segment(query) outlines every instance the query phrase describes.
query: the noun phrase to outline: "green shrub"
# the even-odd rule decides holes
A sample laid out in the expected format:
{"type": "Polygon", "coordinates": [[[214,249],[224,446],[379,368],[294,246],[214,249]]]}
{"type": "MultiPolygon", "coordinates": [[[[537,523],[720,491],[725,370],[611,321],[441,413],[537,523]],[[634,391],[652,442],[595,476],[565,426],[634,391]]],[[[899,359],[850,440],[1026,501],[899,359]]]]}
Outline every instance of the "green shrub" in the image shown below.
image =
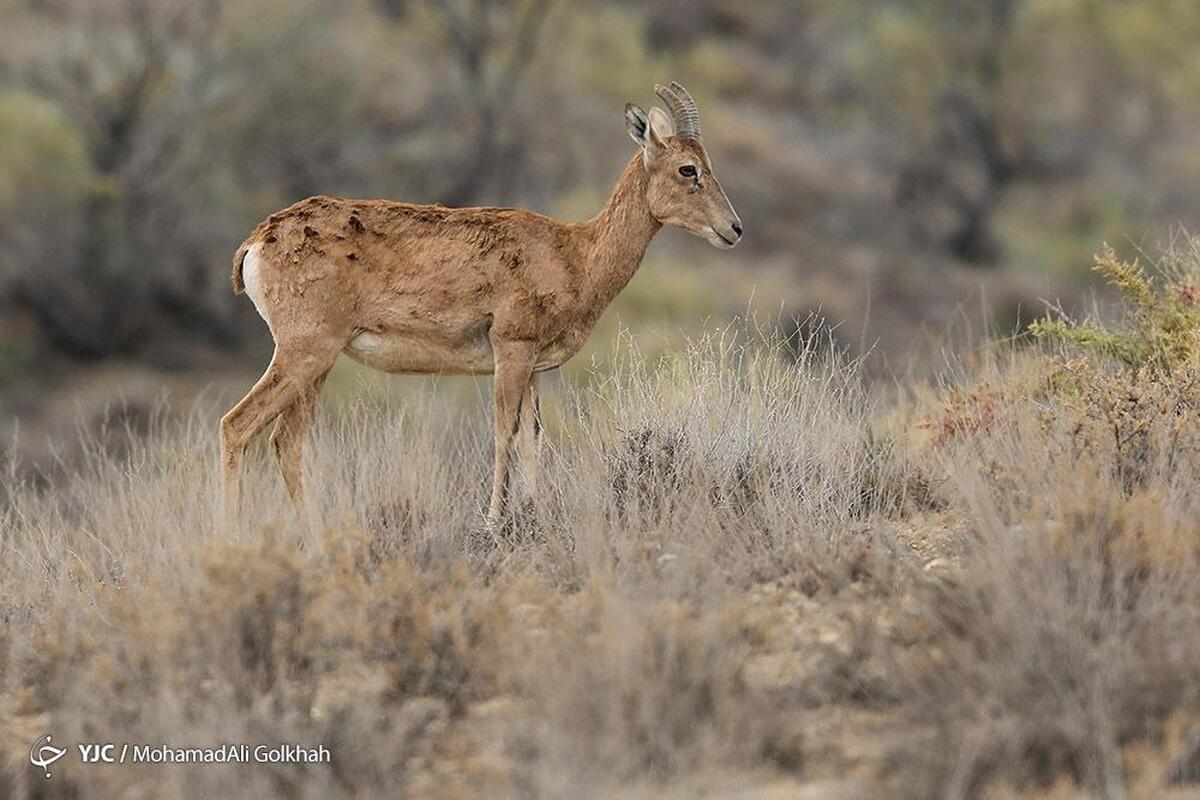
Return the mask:
{"type": "Polygon", "coordinates": [[[1150,367],[1168,371],[1196,365],[1200,360],[1200,263],[1193,249],[1183,256],[1167,256],[1157,266],[1157,277],[1150,274],[1136,261],[1121,261],[1111,247],[1106,246],[1103,252],[1096,256],[1093,268],[1119,289],[1125,312],[1125,324],[1115,328],[1091,316],[1078,323],[1061,314],[1033,323],[1029,328],[1034,337],[1060,340],[1083,351],[1119,361],[1132,368],[1150,367]]]}

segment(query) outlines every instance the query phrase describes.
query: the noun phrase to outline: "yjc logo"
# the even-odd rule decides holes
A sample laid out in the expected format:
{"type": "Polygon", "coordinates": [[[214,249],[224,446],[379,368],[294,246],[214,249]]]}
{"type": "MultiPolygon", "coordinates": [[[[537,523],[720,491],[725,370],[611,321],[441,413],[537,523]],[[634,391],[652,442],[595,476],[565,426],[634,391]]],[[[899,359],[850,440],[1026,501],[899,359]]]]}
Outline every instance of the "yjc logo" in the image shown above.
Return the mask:
{"type": "Polygon", "coordinates": [[[67,753],[67,749],[55,747],[51,744],[52,738],[49,734],[44,734],[34,744],[30,752],[30,760],[31,764],[42,769],[47,779],[52,775],[47,768],[67,753]]]}
{"type": "Polygon", "coordinates": [[[78,747],[81,759],[85,763],[116,763],[114,757],[115,745],[111,743],[80,743],[78,747]]]}

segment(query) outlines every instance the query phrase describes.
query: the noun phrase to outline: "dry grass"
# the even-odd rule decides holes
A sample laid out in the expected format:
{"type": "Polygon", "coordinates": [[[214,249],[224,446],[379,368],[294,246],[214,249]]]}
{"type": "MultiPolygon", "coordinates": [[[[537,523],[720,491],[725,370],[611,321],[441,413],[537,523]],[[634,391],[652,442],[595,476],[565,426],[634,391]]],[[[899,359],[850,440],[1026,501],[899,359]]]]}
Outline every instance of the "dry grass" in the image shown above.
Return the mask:
{"type": "Polygon", "coordinates": [[[508,544],[493,548],[481,531],[487,420],[444,410],[433,393],[408,408],[360,407],[322,426],[310,451],[311,529],[295,524],[264,452],[252,459],[246,495],[257,500],[237,529],[221,527],[215,513],[213,414],[197,411],[186,425],[161,423],[119,456],[96,444],[89,462],[54,492],[9,487],[11,503],[0,519],[0,796],[11,797],[778,796],[1163,796],[1165,772],[1200,711],[1200,428],[1192,385],[1174,377],[1137,378],[1113,367],[1026,354],[972,368],[955,387],[912,400],[873,399],[850,364],[811,348],[796,362],[773,348],[715,337],[654,366],[622,351],[623,368],[558,402],[538,496],[516,505],[508,544]],[[27,761],[28,746],[47,730],[62,742],[105,740],[203,745],[227,741],[324,743],[334,753],[331,766],[83,766],[70,756],[47,782],[27,761]]]}

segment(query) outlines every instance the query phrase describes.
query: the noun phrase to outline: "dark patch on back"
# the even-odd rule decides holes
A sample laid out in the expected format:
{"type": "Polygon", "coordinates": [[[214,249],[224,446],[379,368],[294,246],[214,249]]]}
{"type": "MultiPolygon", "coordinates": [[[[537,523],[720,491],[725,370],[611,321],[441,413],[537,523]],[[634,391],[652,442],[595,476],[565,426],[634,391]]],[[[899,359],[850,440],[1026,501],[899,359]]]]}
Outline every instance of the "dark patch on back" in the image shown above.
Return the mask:
{"type": "Polygon", "coordinates": [[[525,262],[523,254],[520,250],[510,250],[501,255],[501,263],[509,270],[515,272],[519,270],[524,266],[525,262]]]}
{"type": "Polygon", "coordinates": [[[414,221],[429,224],[439,224],[443,223],[447,220],[448,212],[448,208],[437,206],[421,206],[415,205],[404,207],[402,213],[414,221]]]}

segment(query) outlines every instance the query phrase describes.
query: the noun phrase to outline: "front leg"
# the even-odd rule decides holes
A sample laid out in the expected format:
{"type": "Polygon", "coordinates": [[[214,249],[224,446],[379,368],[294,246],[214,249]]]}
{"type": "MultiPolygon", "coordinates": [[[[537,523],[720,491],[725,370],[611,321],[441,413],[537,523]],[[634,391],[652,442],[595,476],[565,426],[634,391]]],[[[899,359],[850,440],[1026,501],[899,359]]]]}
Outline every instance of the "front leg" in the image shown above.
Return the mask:
{"type": "Polygon", "coordinates": [[[520,407],[516,445],[517,449],[524,493],[527,498],[535,498],[538,490],[543,432],[538,384],[539,373],[534,372],[529,379],[520,407]]]}
{"type": "Polygon", "coordinates": [[[504,513],[508,490],[508,475],[513,442],[519,430],[522,400],[529,385],[535,361],[537,349],[535,343],[528,341],[492,341],[495,360],[494,377],[494,466],[492,490],[487,519],[488,528],[494,533],[498,529],[504,513]]]}

